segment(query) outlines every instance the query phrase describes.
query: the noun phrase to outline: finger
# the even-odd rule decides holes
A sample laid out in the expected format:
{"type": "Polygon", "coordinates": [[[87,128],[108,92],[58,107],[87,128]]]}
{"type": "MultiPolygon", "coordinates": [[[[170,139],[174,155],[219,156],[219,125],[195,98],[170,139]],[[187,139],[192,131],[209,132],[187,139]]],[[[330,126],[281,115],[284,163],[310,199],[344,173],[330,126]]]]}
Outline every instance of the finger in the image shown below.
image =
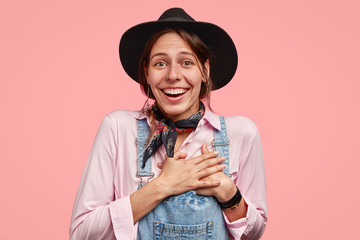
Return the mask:
{"type": "Polygon", "coordinates": [[[195,163],[195,164],[199,164],[199,163],[204,161],[208,159],[215,158],[218,154],[220,152],[216,151],[212,151],[214,152],[209,152],[198,156],[193,159],[195,163]]]}
{"type": "Polygon", "coordinates": [[[202,154],[209,153],[208,148],[207,150],[207,145],[205,144],[204,143],[201,147],[202,154]]]}
{"type": "Polygon", "coordinates": [[[195,189],[207,188],[216,187],[220,185],[220,181],[218,180],[213,180],[211,181],[199,181],[198,185],[197,183],[197,188],[195,189]]]}
{"type": "Polygon", "coordinates": [[[197,177],[200,179],[211,175],[213,174],[224,170],[226,166],[225,164],[220,164],[222,165],[217,165],[207,168],[206,168],[202,170],[197,173],[197,177]]]}
{"type": "Polygon", "coordinates": [[[213,166],[221,163],[225,161],[226,159],[226,158],[222,156],[223,157],[218,157],[204,161],[196,165],[196,169],[197,171],[201,171],[202,170],[213,166]]]}

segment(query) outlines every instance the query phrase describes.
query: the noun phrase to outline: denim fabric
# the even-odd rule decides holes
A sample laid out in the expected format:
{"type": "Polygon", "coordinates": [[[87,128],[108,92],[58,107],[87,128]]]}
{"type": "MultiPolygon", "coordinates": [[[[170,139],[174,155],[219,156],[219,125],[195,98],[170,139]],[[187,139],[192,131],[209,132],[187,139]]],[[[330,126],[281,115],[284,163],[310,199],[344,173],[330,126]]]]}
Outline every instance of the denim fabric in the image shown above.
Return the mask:
{"type": "Polygon", "coordinates": [[[138,133],[136,141],[137,147],[138,164],[137,175],[141,180],[139,184],[138,188],[140,188],[146,184],[149,180],[149,179],[153,178],[154,174],[152,171],[151,163],[152,161],[151,156],[147,161],[144,170],[141,166],[143,165],[143,158],[150,131],[149,127],[145,118],[142,120],[137,120],[137,125],[138,133]]]}
{"type": "MultiPolygon", "coordinates": [[[[179,195],[171,196],[163,200],[161,203],[138,222],[138,231],[137,240],[147,240],[151,239],[162,240],[228,240],[228,234],[223,217],[222,211],[214,197],[208,196],[197,195],[195,191],[190,191],[179,195]]],[[[142,164],[142,159],[144,150],[149,133],[149,129],[146,120],[138,120],[138,137],[137,141],[138,147],[138,171],[137,176],[142,179],[138,187],[144,186],[153,175],[151,168],[151,160],[148,160],[144,169],[141,168],[142,164]]],[[[227,137],[225,122],[223,117],[220,117],[221,125],[221,131],[214,131],[214,148],[219,152],[219,156],[226,156],[225,164],[227,165],[224,171],[228,176],[228,169],[229,150],[228,152],[229,141],[227,137]]]]}
{"type": "Polygon", "coordinates": [[[221,131],[219,131],[215,130],[214,132],[213,149],[218,151],[219,152],[218,156],[225,156],[226,158],[225,162],[223,164],[227,165],[226,166],[226,167],[223,171],[226,175],[230,177],[229,170],[229,146],[230,142],[228,138],[227,133],[225,121],[224,117],[220,116],[219,116],[221,127],[221,131]]]}

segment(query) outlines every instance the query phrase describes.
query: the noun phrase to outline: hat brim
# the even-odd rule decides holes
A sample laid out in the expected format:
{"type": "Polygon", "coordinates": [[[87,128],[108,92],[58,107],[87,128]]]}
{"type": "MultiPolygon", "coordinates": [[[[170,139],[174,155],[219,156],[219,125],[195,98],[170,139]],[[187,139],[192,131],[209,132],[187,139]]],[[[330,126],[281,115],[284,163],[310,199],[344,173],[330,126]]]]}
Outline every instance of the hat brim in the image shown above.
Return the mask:
{"type": "Polygon", "coordinates": [[[144,50],[147,40],[157,31],[163,28],[170,27],[180,27],[186,31],[193,32],[198,35],[200,39],[204,42],[211,51],[213,55],[213,59],[210,60],[210,73],[213,83],[213,90],[219,89],[227,84],[233,77],[236,71],[238,60],[236,48],[230,36],[221,28],[216,25],[205,22],[171,21],[153,21],[151,22],[141,23],[127,30],[123,35],[120,41],[119,50],[121,62],[126,73],[134,80],[138,82],[138,70],[139,62],[144,50]]]}

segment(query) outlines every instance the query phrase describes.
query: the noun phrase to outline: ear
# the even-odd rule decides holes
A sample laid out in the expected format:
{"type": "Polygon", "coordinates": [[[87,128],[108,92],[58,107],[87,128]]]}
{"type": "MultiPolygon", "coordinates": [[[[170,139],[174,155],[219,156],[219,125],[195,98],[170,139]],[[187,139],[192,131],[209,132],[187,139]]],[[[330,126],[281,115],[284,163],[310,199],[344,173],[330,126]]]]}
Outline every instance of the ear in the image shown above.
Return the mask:
{"type": "Polygon", "coordinates": [[[210,74],[210,67],[209,60],[207,59],[204,64],[204,70],[206,74],[206,78],[201,81],[206,82],[210,74]]]}

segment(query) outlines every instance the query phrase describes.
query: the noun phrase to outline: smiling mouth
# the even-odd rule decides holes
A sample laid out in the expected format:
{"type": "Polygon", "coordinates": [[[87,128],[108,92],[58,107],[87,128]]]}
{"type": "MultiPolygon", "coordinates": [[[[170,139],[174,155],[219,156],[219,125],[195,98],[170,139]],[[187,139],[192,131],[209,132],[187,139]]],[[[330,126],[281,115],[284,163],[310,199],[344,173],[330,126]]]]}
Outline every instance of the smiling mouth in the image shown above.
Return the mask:
{"type": "Polygon", "coordinates": [[[188,91],[185,89],[165,89],[161,90],[168,96],[171,97],[175,97],[180,96],[186,93],[188,91]]]}

